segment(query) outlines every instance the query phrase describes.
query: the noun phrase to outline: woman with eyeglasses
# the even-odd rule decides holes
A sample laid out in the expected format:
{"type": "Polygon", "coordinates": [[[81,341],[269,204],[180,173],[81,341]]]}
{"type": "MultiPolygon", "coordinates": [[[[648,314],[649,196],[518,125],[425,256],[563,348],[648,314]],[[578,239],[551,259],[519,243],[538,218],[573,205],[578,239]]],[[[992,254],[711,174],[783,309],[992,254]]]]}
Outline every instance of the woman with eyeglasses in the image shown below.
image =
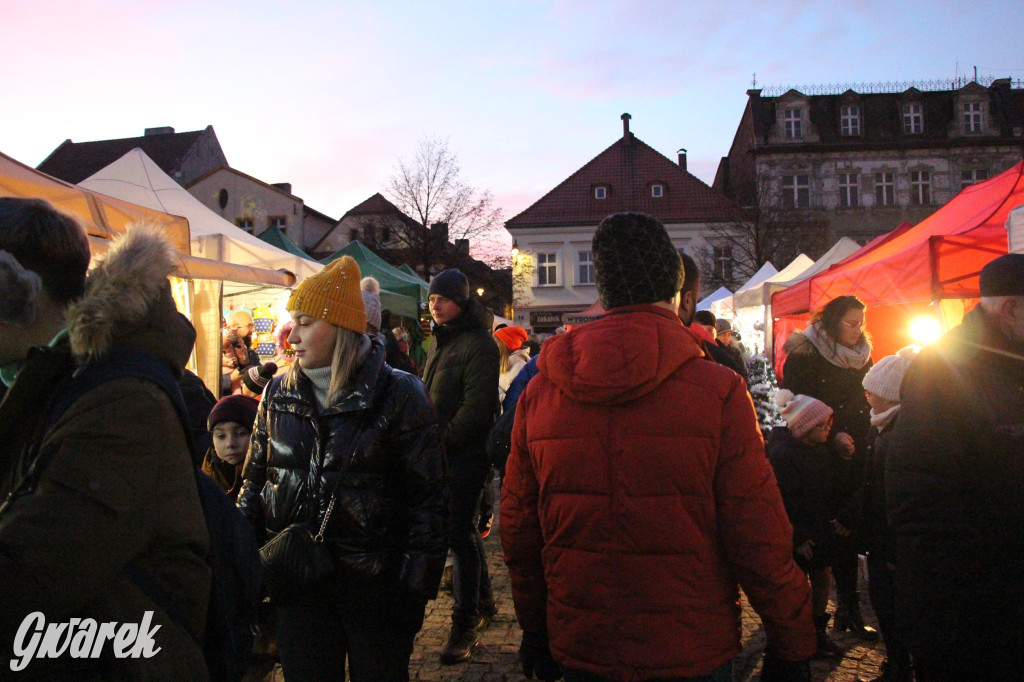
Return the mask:
{"type": "Polygon", "coordinates": [[[863,481],[865,441],[870,425],[870,408],[861,383],[872,364],[870,339],[865,330],[865,304],[854,296],[840,296],[827,303],[805,330],[792,333],[784,347],[788,357],[783,366],[781,387],[794,393],[814,397],[832,409],[834,420],[828,439],[842,454],[839,486],[836,491],[840,510],[835,519],[836,542],[832,568],[838,599],[838,606],[833,623],[834,628],[849,631],[865,641],[877,641],[878,631],[863,624],[857,587],[858,556],[860,541],[856,532],[859,505],[853,500],[863,481]]]}

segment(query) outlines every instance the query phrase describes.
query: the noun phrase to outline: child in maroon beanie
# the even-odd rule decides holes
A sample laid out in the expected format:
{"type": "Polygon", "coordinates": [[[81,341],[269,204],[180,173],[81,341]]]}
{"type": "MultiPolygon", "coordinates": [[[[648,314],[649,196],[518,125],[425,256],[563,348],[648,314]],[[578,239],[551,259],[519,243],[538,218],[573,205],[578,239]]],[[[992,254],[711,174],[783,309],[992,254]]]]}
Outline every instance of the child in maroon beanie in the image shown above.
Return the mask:
{"type": "Polygon", "coordinates": [[[213,408],[208,419],[208,425],[213,437],[213,446],[207,451],[201,468],[203,472],[210,476],[231,499],[236,500],[241,489],[242,481],[241,473],[248,452],[251,433],[256,417],[259,401],[251,396],[238,394],[226,396],[218,401],[213,408]]]}

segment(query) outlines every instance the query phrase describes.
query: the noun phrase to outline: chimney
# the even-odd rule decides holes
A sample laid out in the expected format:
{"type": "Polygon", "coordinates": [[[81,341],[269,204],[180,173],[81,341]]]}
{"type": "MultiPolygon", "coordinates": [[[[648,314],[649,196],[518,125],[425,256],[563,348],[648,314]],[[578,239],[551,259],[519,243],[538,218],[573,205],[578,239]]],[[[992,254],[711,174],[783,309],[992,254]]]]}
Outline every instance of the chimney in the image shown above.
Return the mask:
{"type": "Polygon", "coordinates": [[[442,243],[447,243],[448,239],[448,222],[436,222],[431,225],[430,230],[432,235],[442,243]]]}
{"type": "Polygon", "coordinates": [[[678,163],[681,170],[686,171],[687,169],[687,151],[685,148],[681,148],[677,150],[678,158],[678,163]]]}
{"type": "Polygon", "coordinates": [[[623,113],[620,118],[622,119],[623,123],[623,137],[626,138],[630,137],[629,122],[632,116],[628,113],[623,113]]]}
{"type": "Polygon", "coordinates": [[[144,136],[151,136],[167,134],[174,134],[174,128],[169,126],[162,127],[146,128],[144,132],[144,136]]]}
{"type": "Polygon", "coordinates": [[[455,243],[455,250],[457,254],[464,256],[469,256],[469,239],[461,238],[463,239],[456,239],[454,243],[455,243]]]}
{"type": "Polygon", "coordinates": [[[271,187],[272,186],[285,192],[291,195],[292,191],[292,187],[291,183],[287,182],[282,182],[280,183],[271,183],[271,187]]]}

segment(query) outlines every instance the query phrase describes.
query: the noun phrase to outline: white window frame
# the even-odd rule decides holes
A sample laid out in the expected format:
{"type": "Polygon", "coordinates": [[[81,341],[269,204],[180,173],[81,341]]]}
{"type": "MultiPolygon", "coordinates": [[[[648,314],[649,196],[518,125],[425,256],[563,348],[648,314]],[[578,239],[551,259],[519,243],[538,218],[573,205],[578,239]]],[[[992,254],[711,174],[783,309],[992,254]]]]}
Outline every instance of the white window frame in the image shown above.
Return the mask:
{"type": "Polygon", "coordinates": [[[252,218],[244,217],[240,217],[235,219],[235,225],[240,229],[251,234],[254,228],[254,221],[252,218]]]}
{"type": "Polygon", "coordinates": [[[965,169],[961,170],[961,189],[966,187],[989,179],[988,174],[988,170],[983,168],[974,168],[972,169],[965,169]]]}
{"type": "Polygon", "coordinates": [[[287,217],[282,215],[276,216],[268,217],[268,229],[276,226],[283,232],[287,232],[287,217]]]}
{"type": "Polygon", "coordinates": [[[607,188],[604,186],[596,186],[594,189],[594,198],[599,200],[603,200],[607,198],[607,188]]]}
{"type": "Polygon", "coordinates": [[[802,118],[803,110],[800,108],[786,108],[784,113],[785,139],[803,139],[802,128],[802,118]]]}
{"type": "Polygon", "coordinates": [[[858,188],[859,177],[857,173],[840,173],[838,176],[839,198],[839,205],[844,208],[851,207],[856,207],[860,205],[858,188]]]}
{"type": "Polygon", "coordinates": [[[713,274],[718,280],[727,282],[732,281],[734,272],[734,260],[732,252],[732,245],[728,244],[717,246],[712,245],[713,274]]]}
{"type": "Polygon", "coordinates": [[[576,284],[583,286],[595,285],[596,283],[593,259],[592,251],[588,250],[576,250],[576,284]],[[583,277],[586,272],[587,277],[583,277]]]}
{"type": "Polygon", "coordinates": [[[964,102],[962,106],[964,132],[969,133],[980,133],[983,129],[983,110],[981,102],[964,102]]]}
{"type": "Polygon", "coordinates": [[[875,202],[876,206],[890,206],[895,205],[895,173],[891,171],[879,171],[874,174],[875,190],[875,202]]]}
{"type": "Polygon", "coordinates": [[[664,193],[664,188],[662,184],[653,184],[651,187],[651,194],[652,198],[659,198],[663,197],[664,193]]]}
{"type": "Polygon", "coordinates": [[[558,271],[558,251],[545,251],[536,253],[536,259],[537,263],[536,270],[536,286],[540,287],[559,286],[558,271]]]}
{"type": "Polygon", "coordinates": [[[853,104],[847,105],[841,107],[841,136],[860,136],[860,109],[859,105],[853,104]]]}
{"type": "Polygon", "coordinates": [[[810,208],[810,188],[809,175],[805,174],[782,175],[783,207],[792,209],[799,208],[810,208]],[[801,203],[801,197],[805,198],[801,203]]]}
{"type": "Polygon", "coordinates": [[[910,171],[910,204],[916,206],[926,206],[931,205],[932,201],[931,192],[931,180],[930,171],[920,170],[910,171]]]}
{"type": "Polygon", "coordinates": [[[903,127],[904,133],[911,134],[923,134],[923,106],[919,103],[908,103],[903,105],[902,109],[903,127]]]}

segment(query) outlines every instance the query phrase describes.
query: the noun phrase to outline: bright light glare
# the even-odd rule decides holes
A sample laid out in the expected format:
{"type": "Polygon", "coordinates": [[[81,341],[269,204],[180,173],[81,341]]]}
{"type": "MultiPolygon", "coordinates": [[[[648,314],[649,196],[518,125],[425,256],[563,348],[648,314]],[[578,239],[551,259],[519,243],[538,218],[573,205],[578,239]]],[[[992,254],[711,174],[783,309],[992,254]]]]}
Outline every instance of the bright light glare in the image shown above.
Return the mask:
{"type": "Polygon", "coordinates": [[[912,320],[910,326],[910,335],[915,344],[923,345],[927,345],[939,338],[943,332],[940,322],[932,316],[920,316],[912,320]]]}

